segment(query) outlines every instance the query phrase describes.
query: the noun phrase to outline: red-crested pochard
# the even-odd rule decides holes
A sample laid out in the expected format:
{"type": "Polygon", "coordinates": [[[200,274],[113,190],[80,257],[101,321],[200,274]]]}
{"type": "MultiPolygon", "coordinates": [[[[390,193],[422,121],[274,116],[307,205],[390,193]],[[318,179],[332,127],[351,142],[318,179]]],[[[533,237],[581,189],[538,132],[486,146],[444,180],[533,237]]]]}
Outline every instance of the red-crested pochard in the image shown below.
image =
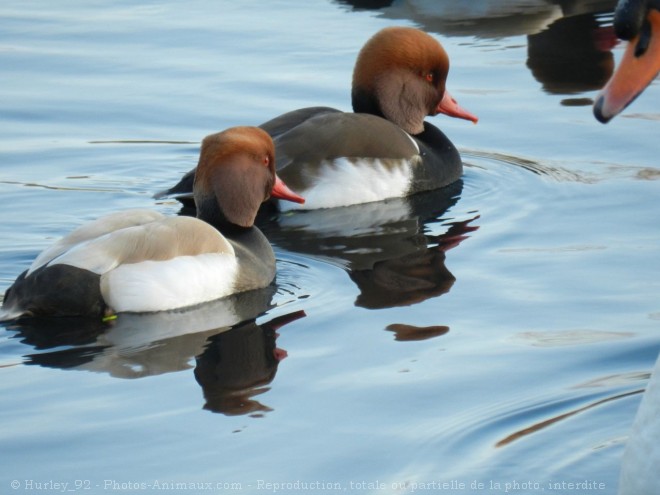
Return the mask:
{"type": "Polygon", "coordinates": [[[617,36],[622,39],[629,41],[618,67],[595,101],[593,109],[595,117],[602,123],[606,123],[626,108],[653,81],[660,71],[660,0],[620,0],[615,11],[614,20],[614,25],[617,36]]]}
{"type": "Polygon", "coordinates": [[[153,312],[186,307],[221,298],[236,293],[268,286],[275,277],[275,257],[268,240],[253,224],[261,203],[271,197],[301,202],[305,200],[288,189],[275,173],[274,146],[269,135],[257,127],[236,127],[206,137],[202,143],[194,186],[194,198],[197,208],[197,217],[170,217],[145,209],[123,211],[100,218],[73,231],[40,254],[26,271],[21,274],[5,294],[2,319],[30,316],[106,316],[122,312],[153,312]]]}
{"type": "MultiPolygon", "coordinates": [[[[477,122],[478,118],[460,107],[445,88],[449,65],[448,56],[439,42],[427,33],[411,27],[387,27],[375,34],[360,51],[354,69],[352,85],[353,114],[326,107],[309,107],[286,113],[261,125],[275,141],[278,173],[291,189],[305,197],[305,204],[281,204],[280,209],[300,208],[309,209],[345,206],[404,196],[443,187],[458,180],[462,174],[462,161],[454,145],[439,129],[424,120],[426,116],[434,116],[440,113],[477,122]]],[[[155,197],[173,196],[185,203],[190,198],[195,170],[185,175],[177,185],[155,197]]]]}

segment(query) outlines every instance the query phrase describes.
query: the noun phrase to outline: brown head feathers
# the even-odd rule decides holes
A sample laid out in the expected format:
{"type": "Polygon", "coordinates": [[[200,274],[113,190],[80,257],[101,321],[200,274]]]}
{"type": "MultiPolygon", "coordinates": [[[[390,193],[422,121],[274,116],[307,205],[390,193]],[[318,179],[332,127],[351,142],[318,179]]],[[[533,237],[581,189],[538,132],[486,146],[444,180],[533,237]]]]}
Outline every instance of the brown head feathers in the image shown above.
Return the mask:
{"type": "Polygon", "coordinates": [[[437,114],[435,109],[444,95],[446,79],[449,68],[449,59],[444,49],[439,42],[427,33],[411,27],[389,27],[381,30],[371,37],[360,51],[354,68],[352,87],[352,103],[355,112],[381,115],[400,126],[409,133],[416,134],[423,130],[424,116],[437,114]]]}
{"type": "Polygon", "coordinates": [[[235,127],[205,137],[202,143],[193,189],[195,201],[198,211],[198,217],[216,226],[223,223],[228,223],[244,227],[252,226],[259,207],[270,196],[275,180],[275,170],[274,147],[271,137],[264,131],[255,127],[235,127]]]}

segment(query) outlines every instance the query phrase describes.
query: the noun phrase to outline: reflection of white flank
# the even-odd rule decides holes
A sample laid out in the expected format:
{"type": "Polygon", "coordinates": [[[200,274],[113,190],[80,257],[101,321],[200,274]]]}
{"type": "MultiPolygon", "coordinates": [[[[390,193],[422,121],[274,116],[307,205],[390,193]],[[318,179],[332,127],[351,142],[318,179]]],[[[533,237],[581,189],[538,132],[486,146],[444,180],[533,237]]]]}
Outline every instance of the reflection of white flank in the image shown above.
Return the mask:
{"type": "Polygon", "coordinates": [[[303,230],[324,237],[333,236],[346,237],[377,234],[383,225],[391,225],[392,223],[409,220],[411,212],[406,200],[402,198],[394,198],[387,201],[375,202],[339,208],[300,212],[296,214],[281,215],[278,220],[279,225],[285,229],[294,229],[303,230]]]}
{"type": "MultiPolygon", "coordinates": [[[[217,333],[247,319],[255,317],[267,307],[268,299],[263,295],[264,303],[254,305],[256,309],[252,309],[249,305],[241,305],[238,298],[224,298],[197,306],[180,310],[152,313],[122,313],[113,321],[108,330],[99,336],[95,345],[102,346],[108,345],[113,347],[118,354],[130,354],[145,348],[153,347],[155,343],[192,334],[201,333],[213,330],[217,333]]],[[[246,295],[250,302],[255,301],[260,302],[259,293],[246,295]]]]}
{"type": "Polygon", "coordinates": [[[329,208],[380,201],[384,199],[404,196],[408,191],[412,174],[411,160],[403,159],[398,160],[386,159],[387,165],[380,159],[355,159],[340,158],[332,161],[322,163],[315,183],[310,189],[299,192],[306,200],[304,205],[283,201],[279,203],[281,210],[329,208]]]}

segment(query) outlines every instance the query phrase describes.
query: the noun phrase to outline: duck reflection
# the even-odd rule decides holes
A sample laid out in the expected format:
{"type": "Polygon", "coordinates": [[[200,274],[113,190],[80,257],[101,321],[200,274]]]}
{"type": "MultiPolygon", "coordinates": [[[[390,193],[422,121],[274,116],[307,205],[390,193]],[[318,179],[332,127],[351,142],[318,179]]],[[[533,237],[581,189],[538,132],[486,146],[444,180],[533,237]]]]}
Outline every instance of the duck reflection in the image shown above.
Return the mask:
{"type": "Polygon", "coordinates": [[[208,339],[204,352],[196,358],[195,377],[203,390],[206,401],[205,409],[229,415],[237,415],[272,411],[267,407],[252,398],[269,390],[267,385],[274,379],[279,362],[287,356],[286,351],[276,346],[277,330],[290,322],[305,316],[304,312],[300,311],[275,318],[259,326],[253,320],[237,326],[230,331],[217,334],[208,339]]]}
{"type": "Polygon", "coordinates": [[[467,2],[458,2],[450,0],[439,0],[431,2],[422,0],[405,0],[389,2],[371,2],[344,0],[337,0],[338,4],[349,5],[355,10],[369,9],[378,11],[383,17],[394,19],[409,19],[425,30],[447,36],[471,36],[482,39],[496,39],[519,36],[527,36],[528,56],[527,64],[533,75],[543,86],[545,91],[558,94],[567,94],[598,89],[607,81],[613,71],[614,61],[611,51],[617,42],[608,14],[614,11],[616,0],[490,0],[467,2]]]}
{"type": "Polygon", "coordinates": [[[279,361],[286,356],[286,352],[276,347],[276,329],[305,315],[300,311],[257,324],[256,319],[272,307],[271,301],[276,289],[271,287],[243,293],[186,310],[144,314],[121,313],[111,322],[80,318],[20,319],[7,326],[8,330],[17,332],[17,339],[39,351],[24,356],[24,364],[46,367],[107,373],[114,377],[128,379],[140,378],[195,368],[195,376],[207,399],[206,408],[231,414],[268,409],[253,402],[241,406],[241,397],[249,397],[274,378],[279,361]],[[223,400],[223,389],[228,398],[223,400]]]}
{"type": "Polygon", "coordinates": [[[462,180],[446,188],[409,197],[332,209],[304,211],[276,216],[274,221],[259,225],[273,244],[292,252],[296,252],[332,263],[345,269],[360,291],[355,302],[357,306],[373,309],[411,305],[448,292],[456,279],[445,265],[447,250],[458,245],[476,227],[469,225],[473,220],[455,222],[442,220],[448,209],[458,201],[462,187],[462,180]],[[429,232],[440,227],[447,229],[442,234],[436,235],[429,232]]]}

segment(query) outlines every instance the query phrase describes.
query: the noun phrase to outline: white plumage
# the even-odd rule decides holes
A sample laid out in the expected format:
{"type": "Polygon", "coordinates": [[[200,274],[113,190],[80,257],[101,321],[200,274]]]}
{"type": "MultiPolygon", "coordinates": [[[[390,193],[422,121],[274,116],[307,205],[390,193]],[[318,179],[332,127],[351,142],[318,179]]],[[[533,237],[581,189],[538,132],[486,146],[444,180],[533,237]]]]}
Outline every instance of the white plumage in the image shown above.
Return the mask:
{"type": "Polygon", "coordinates": [[[305,205],[288,202],[280,202],[280,210],[285,211],[296,209],[312,209],[331,208],[379,201],[390,198],[405,196],[410,185],[412,174],[412,164],[418,157],[411,159],[386,159],[390,166],[386,166],[383,159],[356,159],[340,158],[321,164],[314,184],[311,188],[303,192],[305,199],[305,205]]]}
{"type": "Polygon", "coordinates": [[[132,264],[123,264],[101,276],[101,291],[107,304],[117,312],[150,312],[191,306],[221,298],[232,294],[238,265],[234,253],[211,253],[194,256],[184,256],[165,261],[148,261],[132,264]],[[181,275],[185,273],[186,283],[180,284],[181,275]]]}
{"type": "Polygon", "coordinates": [[[137,209],[116,213],[100,218],[73,231],[41,254],[30,267],[29,274],[41,267],[59,264],[80,268],[100,275],[101,292],[107,305],[117,312],[146,312],[167,310],[190,306],[220,298],[232,293],[238,266],[233,247],[217,230],[199,219],[188,217],[169,217],[147,210],[137,209]]]}

